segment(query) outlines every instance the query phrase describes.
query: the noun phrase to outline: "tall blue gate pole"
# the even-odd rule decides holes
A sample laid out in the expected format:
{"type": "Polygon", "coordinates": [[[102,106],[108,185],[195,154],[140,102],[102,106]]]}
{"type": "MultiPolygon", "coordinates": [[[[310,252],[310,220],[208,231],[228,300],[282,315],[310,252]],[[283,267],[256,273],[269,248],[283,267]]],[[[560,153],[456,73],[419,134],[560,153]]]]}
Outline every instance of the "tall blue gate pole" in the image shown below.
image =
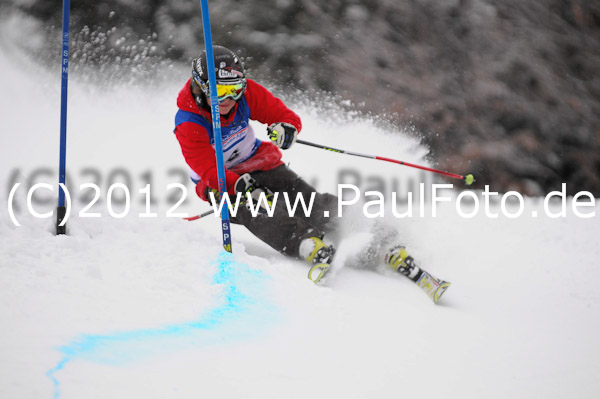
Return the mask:
{"type": "MultiPolygon", "coordinates": [[[[66,166],[67,111],[68,74],[69,62],[69,33],[70,11],[70,0],[63,0],[63,19],[61,70],[62,71],[61,86],[60,144],[59,179],[59,183],[65,184],[66,166]]],[[[59,191],[57,213],[57,218],[56,231],[57,235],[66,234],[66,226],[60,226],[66,214],[65,195],[63,188],[59,186],[59,191]]]]}
{"type": "MultiPolygon", "coordinates": [[[[211,110],[212,123],[215,142],[215,150],[216,154],[219,189],[222,199],[227,190],[225,168],[223,157],[223,152],[219,105],[216,87],[216,75],[214,63],[214,59],[212,37],[208,4],[208,0],[201,0],[201,8],[206,55],[209,81],[211,110]]],[[[229,252],[232,252],[229,210],[227,206],[222,206],[221,220],[223,243],[224,249],[229,252]]]]}

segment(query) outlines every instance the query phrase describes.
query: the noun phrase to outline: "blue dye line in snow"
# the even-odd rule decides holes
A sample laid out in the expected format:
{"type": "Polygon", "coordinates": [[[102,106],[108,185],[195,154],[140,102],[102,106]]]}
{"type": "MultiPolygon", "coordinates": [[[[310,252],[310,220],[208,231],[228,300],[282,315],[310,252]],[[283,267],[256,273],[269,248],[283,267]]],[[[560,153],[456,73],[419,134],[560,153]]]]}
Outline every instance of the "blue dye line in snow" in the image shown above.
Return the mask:
{"type": "Polygon", "coordinates": [[[102,364],[117,365],[138,360],[143,357],[164,351],[168,349],[174,350],[181,347],[216,344],[231,340],[247,338],[261,331],[276,319],[276,307],[266,301],[264,293],[264,282],[267,277],[259,271],[250,269],[247,265],[235,262],[232,254],[224,252],[217,259],[218,271],[214,277],[213,283],[223,287],[223,303],[202,317],[198,321],[152,329],[146,329],[115,333],[106,335],[85,335],[57,349],[64,355],[57,365],[45,374],[53,381],[55,399],[60,398],[60,382],[55,375],[73,360],[80,359],[102,364]],[[210,335],[206,332],[219,333],[210,335]]]}

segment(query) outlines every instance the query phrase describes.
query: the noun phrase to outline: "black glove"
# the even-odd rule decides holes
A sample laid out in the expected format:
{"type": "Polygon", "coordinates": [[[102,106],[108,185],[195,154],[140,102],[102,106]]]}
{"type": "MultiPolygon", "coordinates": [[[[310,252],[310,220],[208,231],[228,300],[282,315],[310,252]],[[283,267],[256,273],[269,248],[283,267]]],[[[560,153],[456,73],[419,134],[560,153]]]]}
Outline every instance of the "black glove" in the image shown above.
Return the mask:
{"type": "Polygon", "coordinates": [[[217,189],[206,187],[205,192],[205,197],[209,202],[213,202],[211,200],[210,193],[212,192],[214,196],[215,202],[217,204],[219,204],[221,202],[221,198],[220,191],[217,189]]]}
{"type": "Polygon", "coordinates": [[[295,143],[298,132],[296,128],[292,125],[288,123],[282,122],[271,124],[267,129],[268,134],[272,142],[278,147],[285,150],[291,147],[295,143]]]}
{"type": "Polygon", "coordinates": [[[259,213],[266,213],[267,209],[265,208],[264,201],[260,201],[261,193],[264,193],[268,207],[272,209],[274,195],[269,189],[258,186],[256,182],[248,172],[238,178],[235,184],[235,190],[236,194],[241,193],[242,195],[242,200],[246,205],[247,208],[252,209],[251,206],[256,210],[257,202],[260,206],[258,210],[259,213]],[[252,204],[251,205],[248,197],[251,197],[252,204]]]}

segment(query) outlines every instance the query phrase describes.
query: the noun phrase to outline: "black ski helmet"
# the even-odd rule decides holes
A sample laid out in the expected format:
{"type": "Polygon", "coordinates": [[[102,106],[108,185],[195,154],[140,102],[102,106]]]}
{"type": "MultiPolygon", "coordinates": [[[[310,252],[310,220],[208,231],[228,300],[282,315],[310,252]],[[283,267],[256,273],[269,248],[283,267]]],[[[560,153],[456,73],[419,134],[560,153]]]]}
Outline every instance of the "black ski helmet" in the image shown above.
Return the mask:
{"type": "MultiPolygon", "coordinates": [[[[238,56],[232,51],[226,47],[215,45],[213,49],[214,60],[217,84],[223,84],[227,85],[239,83],[243,83],[245,88],[246,81],[244,68],[242,63],[238,56]]],[[[206,51],[202,51],[204,52],[192,62],[192,74],[193,82],[201,88],[208,96],[208,71],[206,59],[206,51]]]]}

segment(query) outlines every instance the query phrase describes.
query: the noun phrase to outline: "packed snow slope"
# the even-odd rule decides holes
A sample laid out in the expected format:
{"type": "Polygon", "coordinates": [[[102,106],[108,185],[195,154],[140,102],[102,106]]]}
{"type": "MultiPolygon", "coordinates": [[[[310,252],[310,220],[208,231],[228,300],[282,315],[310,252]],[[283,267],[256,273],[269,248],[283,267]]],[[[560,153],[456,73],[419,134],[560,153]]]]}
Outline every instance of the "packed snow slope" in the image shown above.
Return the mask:
{"type": "MultiPolygon", "coordinates": [[[[164,82],[151,85],[85,85],[73,75],[69,91],[68,166],[74,213],[68,221],[69,235],[57,237],[53,235],[53,219],[36,218],[27,209],[27,189],[36,183],[57,184],[60,75],[49,66],[36,65],[19,53],[3,49],[0,59],[2,108],[0,250],[0,398],[75,398],[416,398],[592,398],[600,396],[600,291],[593,285],[600,281],[598,239],[600,206],[580,209],[594,218],[579,218],[572,210],[572,199],[566,199],[565,217],[546,217],[543,198],[524,198],[524,213],[515,219],[502,215],[499,200],[490,205],[491,218],[481,209],[472,219],[459,216],[453,202],[438,204],[436,217],[431,215],[432,204],[426,200],[422,218],[417,206],[412,217],[396,218],[389,211],[379,220],[398,229],[399,239],[427,271],[454,283],[437,306],[407,279],[388,270],[357,270],[343,265],[364,240],[378,235],[367,233],[372,219],[361,218],[345,232],[334,274],[320,287],[307,280],[307,265],[279,255],[238,226],[233,227],[233,256],[222,252],[218,219],[211,216],[193,223],[165,215],[184,192],[166,185],[181,182],[188,190],[185,202],[171,212],[196,214],[209,208],[194,196],[177,143],[172,133],[177,91],[187,78],[187,68],[167,69],[164,82]],[[80,217],[78,213],[95,197],[93,188],[79,189],[83,183],[98,184],[102,196],[87,213],[100,213],[100,217],[80,217]],[[17,182],[11,207],[19,227],[10,218],[8,197],[17,182]],[[124,191],[130,191],[131,208],[125,213],[124,191]],[[108,190],[115,182],[124,184],[113,190],[109,214],[108,190]],[[157,217],[139,217],[153,211],[157,217]]],[[[340,109],[333,104],[300,96],[286,98],[304,119],[302,138],[336,147],[426,164],[426,149],[411,135],[340,109]]],[[[323,191],[335,192],[340,181],[383,193],[388,202],[392,191],[418,193],[418,182],[430,178],[406,167],[351,157],[297,145],[285,153],[285,162],[323,191]]],[[[42,187],[32,196],[32,207],[38,214],[53,211],[56,186],[53,193],[42,187]]],[[[550,209],[556,213],[563,204],[555,202],[550,209]]],[[[263,126],[255,125],[256,131],[266,137],[263,126]]]]}

